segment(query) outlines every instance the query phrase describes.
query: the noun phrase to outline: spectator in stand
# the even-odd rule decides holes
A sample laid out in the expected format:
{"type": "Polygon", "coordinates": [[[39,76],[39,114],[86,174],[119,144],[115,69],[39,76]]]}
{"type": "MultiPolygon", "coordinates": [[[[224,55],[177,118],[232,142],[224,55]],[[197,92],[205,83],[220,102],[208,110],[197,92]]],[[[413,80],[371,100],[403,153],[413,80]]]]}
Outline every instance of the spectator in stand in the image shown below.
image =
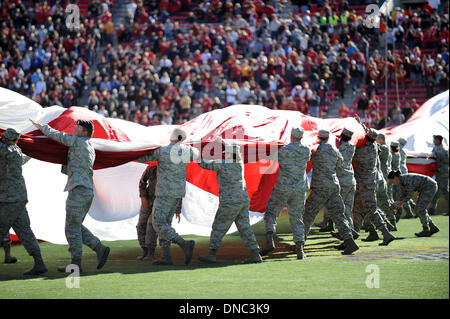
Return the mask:
{"type": "Polygon", "coordinates": [[[434,95],[435,85],[436,85],[435,81],[433,77],[434,76],[430,74],[427,79],[426,84],[425,82],[426,90],[426,97],[429,98],[433,97],[434,95]]]}
{"type": "Polygon", "coordinates": [[[366,92],[362,92],[362,94],[358,101],[357,106],[358,113],[359,113],[361,117],[368,108],[369,106],[369,100],[366,94],[366,92]]]}

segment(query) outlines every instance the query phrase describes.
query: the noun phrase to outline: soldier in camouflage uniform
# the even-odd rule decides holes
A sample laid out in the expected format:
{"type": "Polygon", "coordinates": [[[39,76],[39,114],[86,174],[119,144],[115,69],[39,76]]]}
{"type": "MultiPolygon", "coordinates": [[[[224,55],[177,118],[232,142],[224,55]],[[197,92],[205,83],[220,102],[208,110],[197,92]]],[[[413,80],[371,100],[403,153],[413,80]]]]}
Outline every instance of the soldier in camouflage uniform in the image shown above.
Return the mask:
{"type": "MultiPolygon", "coordinates": [[[[353,207],[356,188],[356,181],[354,177],[352,162],[355,151],[355,146],[350,141],[354,132],[344,128],[341,134],[338,148],[343,160],[343,165],[335,170],[339,181],[340,189],[340,194],[344,203],[345,209],[345,217],[346,217],[350,227],[352,228],[353,238],[356,239],[360,236],[353,228],[353,207]]],[[[336,238],[342,240],[342,237],[339,233],[331,232],[331,235],[336,238]]],[[[341,250],[345,248],[344,244],[336,247],[341,250]]]]}
{"type": "MultiPolygon", "coordinates": [[[[407,143],[407,141],[403,138],[399,138],[398,140],[399,144],[400,156],[400,171],[403,175],[408,173],[407,164],[406,166],[407,157],[406,153],[404,150],[404,148],[407,143]]],[[[402,207],[406,212],[404,218],[414,218],[415,216],[413,212],[413,207],[414,209],[415,204],[411,198],[409,201],[405,203],[402,207]]],[[[401,197],[401,194],[398,195],[401,197]]]]}
{"type": "MultiPolygon", "coordinates": [[[[447,203],[447,207],[449,207],[449,151],[442,144],[443,137],[439,135],[433,135],[435,146],[432,151],[433,155],[436,159],[436,164],[437,168],[436,173],[436,180],[438,187],[438,189],[430,205],[429,212],[430,215],[434,214],[437,204],[437,202],[441,194],[443,195],[447,203]]],[[[448,210],[447,213],[448,216],[448,210]]]]}
{"type": "MultiPolygon", "coordinates": [[[[390,152],[391,156],[390,169],[393,171],[400,170],[400,154],[399,145],[398,141],[394,141],[390,142],[390,152]]],[[[388,182],[387,185],[388,196],[391,200],[393,202],[396,200],[394,199],[399,197],[398,192],[399,192],[399,188],[395,185],[392,184],[388,182]]],[[[395,213],[396,217],[396,221],[397,223],[400,219],[402,214],[402,208],[394,208],[395,213]]]]}
{"type": "Polygon", "coordinates": [[[152,263],[155,265],[169,265],[173,264],[170,251],[170,246],[172,242],[177,243],[185,254],[185,265],[191,261],[195,243],[193,240],[185,241],[171,226],[172,220],[181,199],[185,196],[186,188],[186,167],[188,163],[198,158],[199,154],[198,150],[192,147],[180,143],[186,139],[186,132],[180,128],[175,128],[170,137],[170,144],[159,148],[137,159],[140,162],[158,161],[157,172],[156,196],[153,204],[152,219],[152,223],[160,239],[160,245],[163,249],[163,258],[152,263]]]}
{"type": "Polygon", "coordinates": [[[340,195],[340,188],[338,179],[336,174],[336,170],[343,165],[343,159],[338,150],[328,143],[329,132],[325,130],[319,130],[319,140],[320,144],[315,152],[311,157],[312,161],[312,167],[311,192],[306,201],[303,219],[306,237],[314,220],[322,207],[326,207],[338,230],[344,241],[345,248],[342,254],[350,254],[359,249],[352,236],[352,231],[344,212],[345,210],[344,204],[340,195]]]}
{"type": "MultiPolygon", "coordinates": [[[[384,173],[382,167],[386,167],[386,163],[382,164],[381,158],[385,159],[385,154],[381,155],[384,151],[382,145],[377,143],[378,154],[376,167],[377,166],[377,202],[378,208],[383,212],[383,216],[387,225],[389,230],[396,231],[396,219],[394,210],[392,209],[392,205],[393,201],[389,198],[387,186],[387,181],[384,177],[384,173]]],[[[389,150],[386,151],[389,153],[389,150]]]]}
{"type": "MultiPolygon", "coordinates": [[[[68,180],[64,190],[69,192],[66,202],[66,212],[65,233],[71,256],[71,264],[77,265],[81,273],[82,249],[83,243],[96,252],[98,264],[96,269],[101,269],[106,262],[110,252],[110,248],[103,245],[97,237],[95,236],[82,224],[90,208],[94,197],[93,184],[93,167],[95,159],[95,151],[90,141],[94,130],[94,126],[90,121],[78,120],[73,135],[67,134],[56,130],[47,125],[41,125],[32,121],[33,124],[44,134],[51,139],[63,144],[68,147],[67,165],[63,165],[61,172],[68,175],[68,180]]],[[[65,273],[67,266],[58,267],[58,271],[65,273]]]]}
{"type": "Polygon", "coordinates": [[[281,147],[278,151],[279,173],[277,182],[267,203],[264,218],[267,243],[261,250],[261,255],[266,255],[275,249],[273,238],[273,233],[275,232],[276,220],[285,205],[288,204],[288,210],[289,218],[293,233],[293,239],[296,245],[297,259],[303,259],[304,233],[304,226],[302,220],[306,196],[306,192],[308,188],[308,182],[306,174],[306,165],[310,158],[310,149],[300,143],[304,132],[303,128],[296,128],[291,130],[291,142],[287,145],[281,147]]]}
{"type": "MultiPolygon", "coordinates": [[[[152,214],[153,203],[155,199],[155,192],[157,180],[157,167],[149,165],[143,173],[139,183],[139,192],[141,200],[141,207],[137,227],[136,225],[137,231],[138,241],[143,251],[141,256],[137,257],[138,260],[153,260],[158,236],[152,224],[152,214]]],[[[176,214],[178,220],[180,220],[181,203],[180,199],[176,214]]]]}
{"type": "Polygon", "coordinates": [[[206,161],[202,160],[198,162],[200,167],[217,172],[217,181],[219,188],[219,206],[215,216],[210,237],[209,251],[207,255],[199,256],[198,260],[209,263],[216,263],[216,254],[221,245],[224,236],[234,222],[239,232],[245,246],[251,253],[251,257],[243,261],[246,263],[261,263],[262,259],[259,253],[259,247],[254,234],[250,227],[249,216],[249,198],[247,192],[244,176],[244,164],[240,154],[240,150],[239,146],[232,146],[225,143],[219,137],[215,142],[225,146],[225,160],[220,159],[212,161],[206,161]]]}
{"type": "Polygon", "coordinates": [[[416,213],[419,217],[423,227],[423,231],[415,234],[417,237],[429,237],[440,230],[438,228],[433,222],[430,216],[428,215],[427,210],[437,190],[437,183],[431,178],[427,176],[413,173],[402,174],[400,171],[391,171],[388,176],[389,182],[400,187],[402,191],[402,196],[400,200],[395,202],[394,206],[400,207],[413,197],[414,192],[418,192],[419,194],[416,206],[415,207],[416,213]]]}
{"type": "Polygon", "coordinates": [[[9,128],[1,135],[0,146],[0,237],[5,245],[5,262],[12,262],[14,257],[9,255],[10,244],[9,229],[12,227],[27,251],[34,259],[34,267],[23,274],[28,275],[39,275],[48,271],[42,259],[39,245],[31,229],[29,217],[26,208],[27,201],[28,203],[26,186],[22,173],[22,165],[30,158],[22,154],[21,149],[17,145],[20,135],[16,130],[9,128]]]}
{"type": "MultiPolygon", "coordinates": [[[[374,130],[370,130],[364,125],[360,121],[359,117],[357,115],[356,118],[363,126],[366,132],[366,144],[355,151],[354,160],[356,164],[354,168],[355,172],[355,177],[357,181],[358,193],[358,198],[356,199],[360,208],[359,212],[362,220],[367,216],[371,224],[382,232],[383,236],[383,242],[379,245],[387,245],[396,238],[389,232],[386,224],[377,207],[376,189],[377,173],[377,148],[375,144],[375,140],[378,135],[374,130]]],[[[360,229],[356,225],[355,228],[360,229]]]]}

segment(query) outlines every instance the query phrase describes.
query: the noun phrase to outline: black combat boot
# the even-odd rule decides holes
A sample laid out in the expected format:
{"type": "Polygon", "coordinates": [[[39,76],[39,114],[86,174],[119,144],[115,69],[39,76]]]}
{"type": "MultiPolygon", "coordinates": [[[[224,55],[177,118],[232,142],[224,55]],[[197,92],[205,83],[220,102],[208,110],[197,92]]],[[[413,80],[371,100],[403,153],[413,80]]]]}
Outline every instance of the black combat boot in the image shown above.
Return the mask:
{"type": "Polygon", "coordinates": [[[150,247],[147,247],[147,255],[142,259],[145,261],[152,261],[154,259],[154,255],[155,253],[156,247],[152,246],[148,246],[150,247]]]}
{"type": "Polygon", "coordinates": [[[144,260],[145,256],[146,258],[148,254],[148,247],[142,247],[142,254],[136,258],[138,259],[136,260],[144,260]]]}
{"type": "Polygon", "coordinates": [[[162,258],[157,260],[152,263],[154,265],[173,265],[173,264],[170,251],[170,245],[167,245],[162,247],[163,252],[163,256],[162,258]]]}
{"type": "Polygon", "coordinates": [[[296,248],[297,258],[298,260],[302,260],[306,258],[306,256],[304,252],[304,243],[303,241],[301,242],[297,242],[296,244],[296,248]]]}
{"type": "Polygon", "coordinates": [[[215,249],[210,249],[207,255],[199,256],[198,259],[203,262],[210,263],[216,263],[216,256],[217,250],[215,249]]]}
{"type": "Polygon", "coordinates": [[[183,251],[185,255],[185,264],[187,265],[189,264],[191,260],[193,255],[193,251],[195,246],[195,241],[191,240],[184,241],[183,239],[183,242],[178,244],[183,251]]]}
{"type": "Polygon", "coordinates": [[[396,238],[388,231],[388,230],[385,226],[380,229],[383,235],[383,239],[382,243],[379,244],[379,246],[386,246],[396,238]]]}
{"type": "Polygon", "coordinates": [[[260,250],[259,254],[262,256],[264,256],[275,250],[274,239],[274,237],[273,232],[267,232],[266,235],[266,245],[260,250]]]}
{"type": "Polygon", "coordinates": [[[429,224],[430,231],[431,235],[440,231],[438,227],[432,222],[434,221],[430,221],[429,224]]]}
{"type": "Polygon", "coordinates": [[[333,221],[330,219],[325,227],[321,227],[319,230],[319,232],[329,232],[334,231],[334,228],[333,221]]]}
{"type": "MultiPolygon", "coordinates": [[[[72,259],[70,264],[66,266],[61,266],[56,269],[60,272],[68,272],[66,270],[68,266],[72,266],[68,269],[73,269],[74,266],[77,266],[80,273],[82,272],[81,264],[81,260],[76,259],[72,259]]],[[[73,272],[73,271],[74,270],[70,271],[73,272]]]]}
{"type": "Polygon", "coordinates": [[[11,248],[11,244],[7,244],[4,248],[5,256],[4,263],[8,264],[12,263],[16,263],[17,262],[17,258],[13,256],[12,257],[10,252],[11,248]]]}
{"type": "Polygon", "coordinates": [[[94,251],[96,252],[97,256],[98,266],[97,264],[97,269],[101,269],[105,264],[108,258],[110,252],[110,248],[99,243],[95,248],[94,251]]]}
{"type": "Polygon", "coordinates": [[[363,239],[361,240],[365,242],[370,242],[379,240],[380,239],[377,232],[375,228],[371,225],[368,230],[369,234],[367,238],[363,239]]]}
{"type": "Polygon", "coordinates": [[[263,261],[260,254],[259,249],[253,249],[255,250],[251,250],[251,257],[248,258],[243,261],[244,264],[258,263],[262,263],[263,261]]]}
{"type": "Polygon", "coordinates": [[[354,252],[359,249],[359,247],[353,239],[354,238],[348,238],[350,239],[346,239],[344,242],[345,249],[344,250],[342,253],[344,255],[349,255],[353,253],[354,252]]]}
{"type": "Polygon", "coordinates": [[[48,271],[45,265],[40,252],[36,252],[31,255],[34,259],[34,264],[33,268],[25,272],[24,271],[24,275],[39,275],[47,272],[48,271]]]}

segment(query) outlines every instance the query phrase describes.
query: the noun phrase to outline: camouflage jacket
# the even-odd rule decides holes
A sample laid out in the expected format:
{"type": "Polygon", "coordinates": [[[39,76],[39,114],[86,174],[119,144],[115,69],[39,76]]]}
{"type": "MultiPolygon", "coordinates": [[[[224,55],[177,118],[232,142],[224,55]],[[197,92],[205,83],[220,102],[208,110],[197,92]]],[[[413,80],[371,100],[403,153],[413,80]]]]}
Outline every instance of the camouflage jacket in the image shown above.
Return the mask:
{"type": "Polygon", "coordinates": [[[95,159],[95,151],[91,143],[89,138],[79,137],[61,132],[56,130],[45,124],[40,130],[48,137],[69,147],[67,162],[67,166],[63,166],[62,172],[68,176],[68,180],[66,185],[64,191],[70,191],[76,187],[81,186],[93,190],[93,167],[95,159]]]}
{"type": "Polygon", "coordinates": [[[388,146],[385,144],[378,144],[379,150],[380,150],[378,154],[379,159],[380,163],[380,168],[384,178],[386,181],[388,175],[391,170],[391,166],[392,156],[388,146]]]}
{"type": "Polygon", "coordinates": [[[400,155],[399,151],[398,153],[391,152],[391,170],[394,171],[400,170],[400,155]]]}
{"type": "Polygon", "coordinates": [[[352,164],[354,153],[355,155],[355,146],[351,143],[347,141],[342,141],[339,147],[339,151],[343,159],[343,163],[342,167],[338,167],[336,171],[340,186],[351,186],[356,184],[354,176],[354,172],[352,164]]]}
{"type": "Polygon", "coordinates": [[[234,162],[228,162],[224,160],[206,161],[202,160],[198,162],[200,167],[217,172],[217,181],[219,188],[219,202],[232,202],[249,201],[244,175],[244,165],[242,161],[234,162]]]}
{"type": "Polygon", "coordinates": [[[311,156],[312,162],[312,167],[311,188],[330,189],[336,188],[340,191],[339,181],[336,174],[336,170],[343,165],[343,159],[339,151],[330,144],[325,142],[321,142],[318,147],[315,153],[311,156]]]}
{"type": "Polygon", "coordinates": [[[156,191],[155,195],[159,197],[162,196],[176,198],[181,198],[185,196],[186,188],[186,166],[192,161],[197,159],[199,155],[199,151],[195,148],[178,143],[170,143],[169,145],[156,149],[136,160],[140,162],[158,161],[157,172],[157,177],[156,191]]]}
{"type": "Polygon", "coordinates": [[[308,180],[306,174],[306,167],[311,155],[309,148],[299,143],[292,142],[289,144],[281,147],[278,151],[279,172],[277,182],[275,186],[280,190],[288,191],[294,189],[305,191],[308,189],[308,180]]]}
{"type": "Polygon", "coordinates": [[[400,151],[400,170],[402,174],[404,174],[408,173],[407,165],[406,164],[407,160],[407,156],[405,151],[403,150],[404,146],[400,145],[399,147],[400,151]]]}
{"type": "Polygon", "coordinates": [[[16,145],[8,145],[0,142],[0,203],[12,203],[21,202],[25,203],[28,201],[27,196],[27,191],[24,179],[22,173],[22,165],[26,163],[30,158],[27,156],[22,154],[20,147],[16,145]]]}
{"type": "Polygon", "coordinates": [[[356,164],[354,168],[355,172],[355,176],[358,183],[362,182],[375,184],[377,180],[377,157],[378,159],[377,148],[375,143],[366,143],[363,147],[356,149],[354,157],[356,164]]]}
{"type": "Polygon", "coordinates": [[[437,169],[436,175],[443,176],[445,176],[444,177],[449,175],[449,153],[448,149],[445,149],[442,144],[434,147],[432,151],[433,155],[436,157],[436,161],[437,169]]]}
{"type": "Polygon", "coordinates": [[[157,166],[151,166],[149,165],[143,173],[139,182],[139,191],[140,197],[142,197],[146,198],[150,200],[154,200],[157,180],[157,166]]]}
{"type": "Polygon", "coordinates": [[[401,182],[400,186],[402,190],[402,201],[406,201],[410,200],[413,196],[415,192],[420,192],[424,191],[429,190],[431,185],[435,185],[437,183],[433,179],[427,176],[413,173],[407,173],[399,177],[401,182]]]}

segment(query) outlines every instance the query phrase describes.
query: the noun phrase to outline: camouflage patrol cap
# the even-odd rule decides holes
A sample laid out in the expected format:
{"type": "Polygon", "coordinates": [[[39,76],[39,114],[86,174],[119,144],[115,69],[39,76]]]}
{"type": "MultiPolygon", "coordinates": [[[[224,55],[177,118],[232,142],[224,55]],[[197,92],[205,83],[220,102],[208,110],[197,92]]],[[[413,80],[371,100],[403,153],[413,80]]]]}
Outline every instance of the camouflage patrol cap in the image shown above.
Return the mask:
{"type": "Polygon", "coordinates": [[[344,128],[341,134],[342,135],[346,136],[350,138],[352,137],[353,134],[354,133],[346,128],[344,128]]]}
{"type": "Polygon", "coordinates": [[[403,144],[403,146],[407,144],[407,141],[403,138],[399,138],[398,141],[402,146],[403,144]]]}
{"type": "Polygon", "coordinates": [[[390,144],[391,146],[398,147],[399,145],[400,144],[396,141],[392,141],[390,144]]]}
{"type": "Polygon", "coordinates": [[[304,129],[300,127],[296,127],[298,128],[293,128],[291,131],[291,136],[295,138],[300,139],[302,138],[304,133],[304,129]]]}
{"type": "Polygon", "coordinates": [[[382,133],[378,133],[377,139],[380,139],[385,140],[385,135],[382,133]]]}
{"type": "Polygon", "coordinates": [[[328,138],[330,133],[329,131],[325,130],[321,129],[323,130],[319,130],[319,132],[318,136],[321,138],[328,138]]]}
{"type": "Polygon", "coordinates": [[[377,138],[378,134],[379,133],[375,130],[374,129],[370,129],[368,133],[367,132],[367,136],[374,140],[377,138]]]}
{"type": "Polygon", "coordinates": [[[20,133],[17,132],[16,129],[12,128],[8,128],[3,134],[4,137],[10,141],[12,141],[14,142],[18,140],[20,136],[20,133]]]}
{"type": "Polygon", "coordinates": [[[181,128],[177,127],[172,132],[170,138],[171,141],[176,141],[180,142],[185,140],[187,138],[187,134],[185,130],[181,128]]]}

